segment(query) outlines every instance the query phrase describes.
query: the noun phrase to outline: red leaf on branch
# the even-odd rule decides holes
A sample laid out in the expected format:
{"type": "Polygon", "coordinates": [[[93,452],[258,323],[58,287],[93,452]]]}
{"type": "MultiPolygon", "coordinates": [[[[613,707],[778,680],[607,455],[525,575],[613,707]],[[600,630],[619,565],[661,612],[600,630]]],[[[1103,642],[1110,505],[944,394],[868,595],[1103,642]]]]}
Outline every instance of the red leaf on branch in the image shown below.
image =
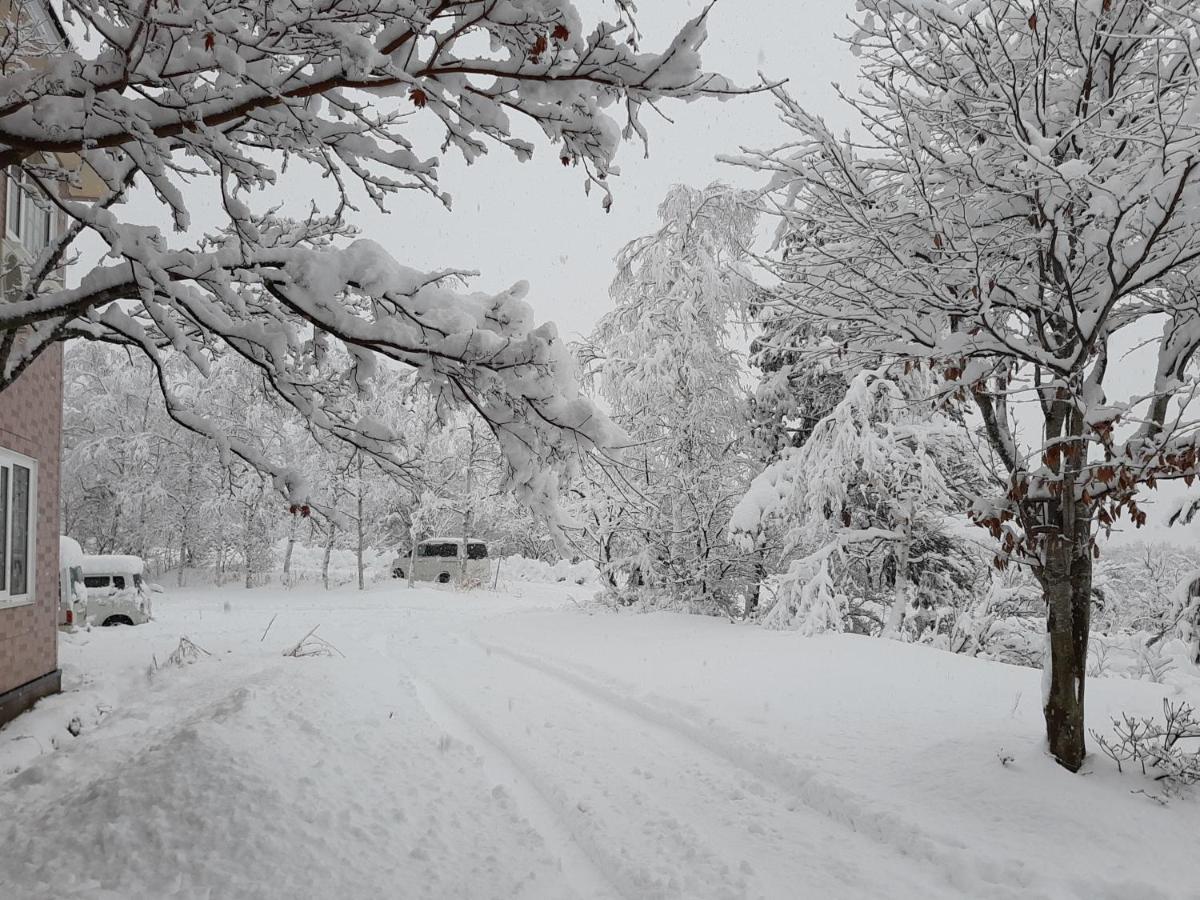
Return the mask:
{"type": "Polygon", "coordinates": [[[564,167],[567,167],[571,165],[573,161],[570,156],[561,156],[561,162],[564,167]]]}
{"type": "Polygon", "coordinates": [[[554,28],[552,32],[553,39],[560,42],[564,42],[568,40],[570,36],[570,32],[563,24],[559,23],[554,28]]]}
{"type": "Polygon", "coordinates": [[[207,51],[213,51],[215,44],[215,38],[212,32],[205,33],[204,42],[204,46],[207,51]]]}
{"type": "Polygon", "coordinates": [[[532,47],[530,53],[530,60],[536,64],[540,61],[540,57],[548,48],[548,42],[545,34],[539,34],[532,47]]]}
{"type": "Polygon", "coordinates": [[[428,100],[428,96],[421,88],[415,88],[409,93],[409,98],[416,108],[424,108],[427,104],[428,100]]]}
{"type": "Polygon", "coordinates": [[[1028,18],[1028,24],[1031,30],[1035,32],[1037,31],[1038,19],[1036,11],[1028,18]]]}

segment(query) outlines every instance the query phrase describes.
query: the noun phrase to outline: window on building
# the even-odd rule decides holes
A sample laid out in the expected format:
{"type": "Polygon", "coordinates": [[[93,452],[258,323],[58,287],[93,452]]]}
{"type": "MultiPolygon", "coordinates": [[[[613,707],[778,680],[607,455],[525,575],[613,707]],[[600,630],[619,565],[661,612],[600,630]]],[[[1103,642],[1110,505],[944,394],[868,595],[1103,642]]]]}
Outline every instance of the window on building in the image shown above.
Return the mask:
{"type": "Polygon", "coordinates": [[[6,233],[9,238],[20,242],[31,255],[39,254],[50,241],[52,216],[48,202],[40,198],[35,200],[39,190],[26,173],[14,167],[10,167],[7,184],[6,233]]]}
{"type": "Polygon", "coordinates": [[[110,576],[84,576],[84,583],[86,587],[96,589],[109,587],[111,583],[110,576]]]}
{"type": "Polygon", "coordinates": [[[15,605],[32,602],[35,594],[36,487],[37,461],[0,448],[0,606],[15,605]]]}

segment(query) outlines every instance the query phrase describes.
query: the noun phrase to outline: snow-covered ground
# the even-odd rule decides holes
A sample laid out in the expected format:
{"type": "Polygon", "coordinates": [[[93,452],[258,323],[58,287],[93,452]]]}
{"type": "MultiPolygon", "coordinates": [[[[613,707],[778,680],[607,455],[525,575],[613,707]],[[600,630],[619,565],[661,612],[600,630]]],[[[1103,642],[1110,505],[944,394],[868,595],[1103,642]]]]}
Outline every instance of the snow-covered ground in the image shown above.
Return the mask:
{"type": "MultiPolygon", "coordinates": [[[[1153,784],[1093,756],[1081,777],[1064,774],[1041,752],[1038,672],[890,642],[845,636],[811,638],[697,617],[588,612],[586,586],[519,584],[500,594],[390,582],[368,591],[192,589],[159,597],[149,626],[77,633],[62,638],[65,692],[0,731],[0,898],[322,897],[487,898],[1197,897],[1194,863],[1200,796],[1162,806],[1144,794],[1153,784]],[[338,651],[328,656],[284,657],[312,627],[338,651]],[[203,649],[193,661],[170,662],[183,635],[203,649]]],[[[1200,704],[1200,681],[1161,685],[1101,678],[1088,684],[1092,725],[1119,711],[1158,713],[1165,692],[1200,704]]]]}

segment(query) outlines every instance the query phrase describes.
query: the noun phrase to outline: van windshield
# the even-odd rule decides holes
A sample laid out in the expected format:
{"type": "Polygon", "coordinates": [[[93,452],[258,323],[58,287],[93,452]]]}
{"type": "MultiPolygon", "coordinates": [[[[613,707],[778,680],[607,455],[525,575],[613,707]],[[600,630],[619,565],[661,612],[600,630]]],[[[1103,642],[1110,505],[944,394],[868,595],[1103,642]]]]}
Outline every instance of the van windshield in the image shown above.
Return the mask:
{"type": "MultiPolygon", "coordinates": [[[[421,544],[418,549],[418,557],[435,557],[456,558],[458,554],[459,542],[438,541],[421,544]]],[[[486,543],[472,541],[467,544],[467,559],[486,559],[488,555],[486,543]]]]}

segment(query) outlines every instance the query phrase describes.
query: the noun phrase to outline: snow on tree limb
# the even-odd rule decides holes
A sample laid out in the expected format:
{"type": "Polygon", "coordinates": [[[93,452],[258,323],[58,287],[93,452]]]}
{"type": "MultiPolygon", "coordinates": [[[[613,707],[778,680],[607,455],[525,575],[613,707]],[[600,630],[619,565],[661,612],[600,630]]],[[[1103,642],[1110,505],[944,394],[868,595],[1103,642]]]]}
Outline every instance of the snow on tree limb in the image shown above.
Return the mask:
{"type": "MultiPolygon", "coordinates": [[[[383,461],[386,443],[330,417],[314,368],[323,343],[339,344],[351,360],[353,384],[368,392],[375,358],[385,357],[421,372],[443,403],[471,407],[488,421],[505,451],[513,484],[534,505],[552,506],[556,479],[575,452],[611,444],[614,432],[604,417],[578,395],[555,329],[534,322],[521,285],[493,297],[455,291],[450,273],[423,273],[400,266],[378,244],[354,238],[342,215],[361,193],[383,209],[394,193],[411,189],[450,203],[438,180],[439,158],[454,148],[470,163],[500,145],[526,160],[535,148],[512,134],[513,116],[536,124],[566,163],[578,164],[609,206],[613,156],[624,138],[647,136],[637,117],[642,105],[662,99],[724,98],[744,91],[699,65],[708,10],[685,24],[663,53],[642,52],[624,4],[618,21],[590,28],[568,0],[335,0],[320,4],[223,0],[148,4],[131,0],[64,0],[61,13],[87,50],[48,46],[5,54],[0,69],[0,163],[33,179],[32,202],[50,207],[67,226],[64,235],[18,272],[22,289],[0,309],[0,390],[10,384],[48,345],[74,337],[123,343],[142,352],[159,368],[168,354],[182,354],[203,374],[214,356],[231,353],[249,362],[289,406],[383,461]],[[187,196],[198,184],[214,189],[226,216],[223,231],[186,243],[123,216],[129,187],[150,188],[180,233],[191,227],[187,196]],[[287,178],[281,163],[333,179],[340,199],[337,209],[296,220],[254,206],[287,178]],[[84,235],[101,240],[109,257],[65,288],[53,276],[84,235]],[[405,132],[414,116],[437,124],[444,137],[439,153],[423,158],[405,132]],[[102,186],[97,199],[80,199],[84,183],[102,186]]],[[[221,441],[212,424],[167,396],[176,421],[221,441]]],[[[224,450],[274,474],[276,484],[290,491],[287,475],[229,443],[224,450]]]]}

